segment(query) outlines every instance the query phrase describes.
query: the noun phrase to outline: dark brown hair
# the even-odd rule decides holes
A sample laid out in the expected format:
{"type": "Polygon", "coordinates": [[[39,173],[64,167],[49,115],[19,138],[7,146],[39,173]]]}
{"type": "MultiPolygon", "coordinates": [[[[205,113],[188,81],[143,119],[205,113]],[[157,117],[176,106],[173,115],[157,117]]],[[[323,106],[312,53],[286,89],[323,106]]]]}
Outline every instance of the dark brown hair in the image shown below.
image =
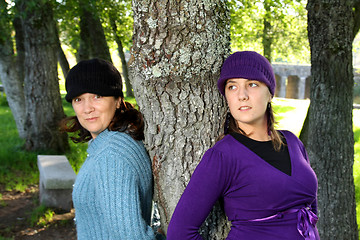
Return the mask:
{"type": "MultiPolygon", "coordinates": [[[[138,110],[134,108],[132,104],[125,102],[123,98],[120,99],[120,108],[116,109],[114,116],[107,129],[111,131],[127,132],[133,139],[138,140],[144,140],[144,123],[142,114],[138,110]]],[[[82,127],[76,116],[72,116],[63,119],[60,123],[60,129],[65,132],[74,133],[70,138],[74,143],[86,142],[92,139],[92,137],[89,131],[82,127]]]]}
{"type": "MultiPolygon", "coordinates": [[[[278,151],[282,150],[281,149],[284,144],[283,137],[275,128],[275,124],[276,124],[273,110],[272,109],[271,103],[269,103],[266,111],[267,119],[267,126],[270,137],[275,150],[278,151]]],[[[225,118],[224,127],[224,133],[220,135],[219,140],[223,138],[224,136],[233,132],[235,132],[248,136],[241,128],[239,128],[235,120],[232,115],[228,112],[225,118]]]]}

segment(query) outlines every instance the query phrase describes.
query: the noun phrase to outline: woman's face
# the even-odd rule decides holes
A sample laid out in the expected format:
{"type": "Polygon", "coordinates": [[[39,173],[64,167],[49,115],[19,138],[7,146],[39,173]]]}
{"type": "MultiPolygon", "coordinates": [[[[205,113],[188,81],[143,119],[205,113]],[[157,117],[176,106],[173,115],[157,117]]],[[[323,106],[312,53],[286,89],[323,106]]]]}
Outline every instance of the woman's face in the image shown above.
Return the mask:
{"type": "Polygon", "coordinates": [[[249,133],[255,128],[263,128],[267,129],[267,122],[266,111],[268,103],[271,101],[272,97],[269,91],[267,86],[263,83],[259,81],[240,78],[235,78],[228,80],[225,86],[225,94],[228,105],[231,113],[238,125],[245,133],[249,133]]]}
{"type": "Polygon", "coordinates": [[[82,127],[89,131],[93,139],[108,127],[114,116],[116,109],[120,107],[120,98],[117,99],[112,96],[108,97],[98,96],[100,95],[89,93],[85,93],[73,99],[72,100],[72,105],[76,115],[82,127]]]}

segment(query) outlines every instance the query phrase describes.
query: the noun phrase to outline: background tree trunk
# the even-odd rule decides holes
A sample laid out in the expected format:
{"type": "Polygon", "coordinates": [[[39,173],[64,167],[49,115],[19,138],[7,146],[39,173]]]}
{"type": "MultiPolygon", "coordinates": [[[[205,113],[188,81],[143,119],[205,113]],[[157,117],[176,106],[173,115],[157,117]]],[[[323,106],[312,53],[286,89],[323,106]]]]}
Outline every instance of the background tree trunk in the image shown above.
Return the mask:
{"type": "Polygon", "coordinates": [[[89,56],[80,55],[80,60],[97,57],[108,61],[112,62],[111,57],[105,36],[97,10],[92,1],[84,0],[79,1],[80,14],[81,22],[80,20],[81,36],[81,40],[82,38],[81,44],[85,44],[86,48],[90,49],[89,56]]]}
{"type": "Polygon", "coordinates": [[[77,52],[77,62],[79,62],[82,60],[86,60],[91,58],[90,36],[88,27],[86,26],[88,25],[86,17],[82,14],[80,14],[80,19],[79,23],[80,31],[80,39],[79,48],[77,52]]]}
{"type": "Polygon", "coordinates": [[[125,55],[123,49],[122,41],[117,33],[117,26],[115,20],[111,15],[110,18],[110,24],[111,24],[115,40],[118,46],[119,57],[120,57],[122,65],[122,73],[124,80],[126,88],[126,96],[129,97],[134,97],[133,88],[129,78],[127,62],[126,63],[125,55]]]}
{"type": "Polygon", "coordinates": [[[2,0],[0,2],[0,74],[0,78],[2,81],[10,108],[12,112],[17,128],[20,137],[25,139],[25,105],[23,87],[23,49],[23,38],[21,26],[17,17],[13,23],[16,31],[17,49],[17,58],[14,53],[14,48],[11,36],[10,17],[7,13],[7,3],[2,0]]]}
{"type": "Polygon", "coordinates": [[[332,0],[328,1],[316,0],[308,0],[308,29],[311,53],[311,74],[312,78],[311,89],[311,99],[309,121],[308,151],[310,160],[319,180],[319,190],[318,194],[319,206],[319,219],[318,226],[321,238],[326,240],[337,239],[358,240],[358,232],[356,220],[356,212],[353,173],[354,151],[354,139],[352,125],[353,83],[352,49],[353,23],[353,9],[348,0],[332,0]]]}
{"type": "Polygon", "coordinates": [[[69,63],[63,50],[61,46],[61,42],[60,41],[58,27],[55,21],[54,22],[55,26],[54,26],[56,31],[57,49],[57,59],[59,63],[63,74],[65,80],[67,75],[67,74],[70,69],[69,63]]]}
{"type": "Polygon", "coordinates": [[[70,68],[69,63],[59,41],[59,43],[57,51],[57,59],[59,63],[63,74],[65,80],[68,72],[69,72],[70,68]]]}
{"type": "Polygon", "coordinates": [[[262,3],[264,4],[265,13],[263,21],[263,27],[262,42],[264,50],[263,49],[264,57],[265,57],[270,61],[268,62],[272,62],[272,46],[271,48],[273,35],[272,33],[271,18],[272,15],[271,10],[271,2],[270,4],[269,0],[266,0],[262,3]]]}
{"type": "MultiPolygon", "coordinates": [[[[169,222],[177,203],[195,168],[206,150],[214,144],[219,132],[225,110],[225,104],[222,97],[218,91],[216,85],[222,63],[229,51],[229,13],[225,2],[220,0],[204,1],[191,1],[155,0],[145,1],[133,0],[134,26],[132,55],[129,63],[131,77],[137,102],[145,119],[145,142],[153,163],[155,186],[155,199],[158,203],[161,216],[162,229],[166,231],[169,222]]],[[[224,239],[227,234],[226,222],[223,214],[217,209],[215,214],[211,215],[208,219],[207,229],[203,230],[205,239],[224,239]]]]}
{"type": "Polygon", "coordinates": [[[34,1],[20,0],[23,16],[22,23],[24,31],[25,61],[25,76],[24,87],[26,107],[26,144],[25,146],[27,150],[47,150],[55,152],[64,152],[68,147],[67,135],[59,132],[58,123],[64,116],[59,88],[57,68],[57,45],[55,24],[54,23],[52,6],[51,2],[38,0],[34,1]]]}

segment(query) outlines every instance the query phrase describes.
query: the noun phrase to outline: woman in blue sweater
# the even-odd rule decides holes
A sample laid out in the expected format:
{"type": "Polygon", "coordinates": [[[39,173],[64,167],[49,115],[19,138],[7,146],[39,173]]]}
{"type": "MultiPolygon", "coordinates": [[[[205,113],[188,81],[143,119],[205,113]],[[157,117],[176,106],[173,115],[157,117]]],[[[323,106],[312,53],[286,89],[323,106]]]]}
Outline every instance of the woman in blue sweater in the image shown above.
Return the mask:
{"type": "Polygon", "coordinates": [[[144,137],[143,130],[144,126],[141,114],[123,99],[121,76],[115,67],[107,61],[99,59],[93,59],[80,62],[69,71],[66,80],[66,100],[72,104],[76,116],[66,118],[62,123],[62,130],[76,134],[70,138],[75,142],[85,142],[90,141],[87,151],[88,155],[77,176],[73,191],[73,202],[75,209],[75,219],[78,239],[83,240],[94,239],[98,240],[105,239],[155,239],[155,234],[150,226],[153,190],[151,164],[147,153],[141,141],[144,137]]]}

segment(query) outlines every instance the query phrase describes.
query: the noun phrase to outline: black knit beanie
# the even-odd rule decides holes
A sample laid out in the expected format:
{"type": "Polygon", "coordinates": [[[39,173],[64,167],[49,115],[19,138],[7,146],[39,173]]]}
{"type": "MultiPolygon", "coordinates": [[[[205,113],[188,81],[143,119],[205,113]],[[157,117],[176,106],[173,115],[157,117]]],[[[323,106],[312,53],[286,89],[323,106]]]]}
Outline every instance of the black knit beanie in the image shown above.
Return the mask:
{"type": "Polygon", "coordinates": [[[84,93],[90,93],[97,94],[101,96],[108,96],[123,97],[122,88],[122,80],[120,74],[113,64],[107,61],[97,58],[93,58],[95,59],[81,61],[75,66],[71,69],[67,75],[65,85],[67,93],[65,97],[66,101],[71,103],[73,98],[77,97],[84,93]]]}

